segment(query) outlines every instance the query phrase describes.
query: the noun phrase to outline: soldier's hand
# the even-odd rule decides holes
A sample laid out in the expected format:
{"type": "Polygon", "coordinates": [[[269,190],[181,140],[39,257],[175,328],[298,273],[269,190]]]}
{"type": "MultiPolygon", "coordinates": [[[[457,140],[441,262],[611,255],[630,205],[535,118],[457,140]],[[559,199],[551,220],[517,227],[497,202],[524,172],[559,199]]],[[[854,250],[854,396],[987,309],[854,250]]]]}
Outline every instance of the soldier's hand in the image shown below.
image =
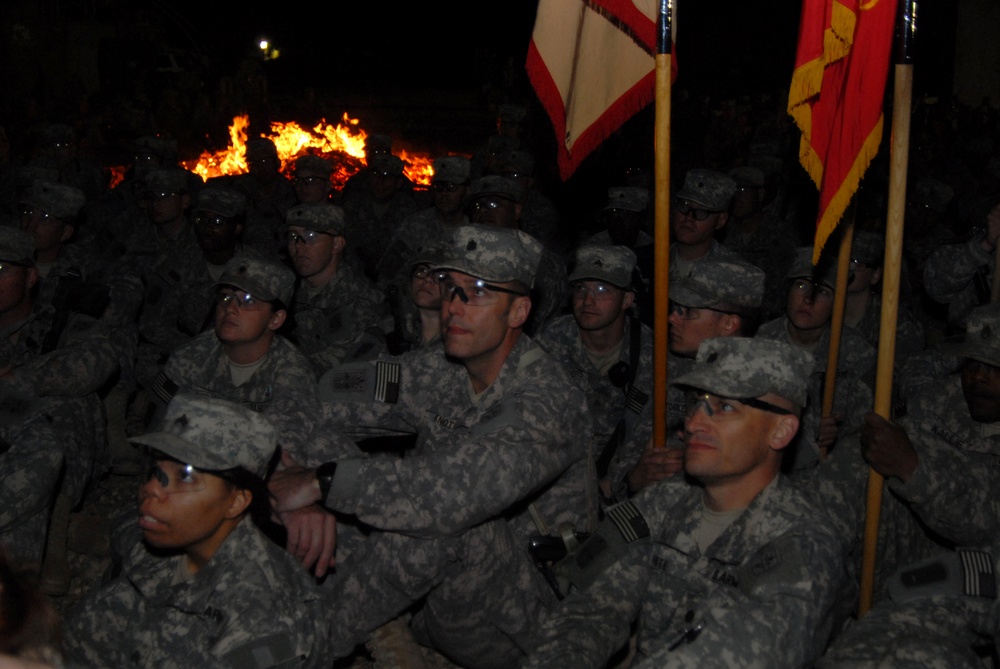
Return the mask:
{"type": "Polygon", "coordinates": [[[334,514],[317,504],[303,508],[279,513],[278,518],[287,530],[287,539],[286,550],[302,563],[303,567],[308,571],[312,571],[317,578],[323,577],[329,569],[335,565],[336,531],[336,518],[334,514]]]}
{"type": "Polygon", "coordinates": [[[281,466],[272,475],[268,483],[268,487],[272,498],[272,506],[275,511],[280,513],[303,508],[318,502],[322,503],[319,485],[315,474],[315,470],[298,465],[288,452],[282,451],[281,456],[281,466]]]}
{"type": "Polygon", "coordinates": [[[683,450],[669,447],[661,448],[655,448],[651,437],[638,462],[626,476],[630,491],[636,492],[659,481],[676,475],[683,467],[683,450]]]}
{"type": "Polygon", "coordinates": [[[918,466],[918,456],[905,430],[873,412],[869,412],[865,415],[860,434],[860,440],[863,457],[875,471],[885,477],[895,477],[906,483],[918,466]]]}
{"type": "Polygon", "coordinates": [[[839,432],[839,427],[844,415],[842,414],[833,414],[820,418],[819,427],[819,432],[817,438],[817,445],[823,454],[827,453],[836,440],[839,432]]]}

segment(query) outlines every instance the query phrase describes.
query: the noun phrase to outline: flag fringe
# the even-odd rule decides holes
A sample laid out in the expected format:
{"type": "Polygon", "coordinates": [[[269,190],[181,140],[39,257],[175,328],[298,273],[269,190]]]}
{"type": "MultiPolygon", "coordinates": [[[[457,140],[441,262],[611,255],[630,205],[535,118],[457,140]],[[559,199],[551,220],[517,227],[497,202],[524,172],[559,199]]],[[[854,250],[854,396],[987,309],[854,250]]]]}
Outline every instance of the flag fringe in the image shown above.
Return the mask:
{"type": "Polygon", "coordinates": [[[825,209],[822,213],[818,224],[815,238],[813,256],[813,265],[818,262],[824,247],[830,236],[836,228],[853,197],[859,187],[861,179],[880,149],[884,122],[884,114],[882,114],[862,145],[849,171],[825,209]]]}

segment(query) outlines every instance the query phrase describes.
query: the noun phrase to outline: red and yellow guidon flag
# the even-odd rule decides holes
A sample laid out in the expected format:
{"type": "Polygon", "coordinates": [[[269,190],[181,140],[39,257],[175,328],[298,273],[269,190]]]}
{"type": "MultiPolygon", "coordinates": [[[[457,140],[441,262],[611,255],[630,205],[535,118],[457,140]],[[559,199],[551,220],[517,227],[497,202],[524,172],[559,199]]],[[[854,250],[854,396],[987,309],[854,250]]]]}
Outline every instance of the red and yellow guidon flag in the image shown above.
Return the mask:
{"type": "Polygon", "coordinates": [[[799,33],[796,61],[789,93],[788,110],[801,131],[800,160],[820,191],[813,262],[818,259],[824,245],[836,227],[880,145],[883,129],[883,103],[892,47],[897,0],[804,0],[799,33]]]}
{"type": "MultiPolygon", "coordinates": [[[[539,0],[526,66],[530,81],[553,124],[558,144],[558,162],[561,178],[567,180],[588,154],[632,116],[654,99],[656,36],[659,3],[655,0],[539,0]]],[[[671,58],[672,74],[676,78],[675,59],[671,58]]]]}

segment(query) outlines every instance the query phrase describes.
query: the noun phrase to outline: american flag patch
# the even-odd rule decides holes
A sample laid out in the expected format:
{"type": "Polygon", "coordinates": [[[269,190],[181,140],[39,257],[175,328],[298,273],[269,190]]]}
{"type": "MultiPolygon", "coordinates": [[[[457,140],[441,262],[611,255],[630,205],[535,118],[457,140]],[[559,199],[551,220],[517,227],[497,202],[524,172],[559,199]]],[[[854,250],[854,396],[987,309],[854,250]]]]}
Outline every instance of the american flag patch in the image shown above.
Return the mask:
{"type": "Polygon", "coordinates": [[[648,394],[640,390],[634,385],[630,386],[626,394],[626,408],[634,413],[639,414],[648,399],[648,394]]]}
{"type": "Polygon", "coordinates": [[[996,599],[996,584],[993,557],[989,552],[977,550],[961,548],[957,550],[963,569],[963,590],[965,595],[996,599]]]}
{"type": "Polygon", "coordinates": [[[649,529],[642,515],[632,502],[625,502],[608,508],[606,514],[618,529],[625,541],[629,543],[649,536],[649,529]]]}
{"type": "Polygon", "coordinates": [[[178,391],[179,387],[162,372],[156,376],[152,385],[152,391],[163,403],[168,404],[172,398],[178,391]]]}
{"type": "Polygon", "coordinates": [[[380,361],[376,363],[376,374],[374,396],[375,401],[387,403],[397,403],[399,394],[400,366],[398,363],[380,361]]]}

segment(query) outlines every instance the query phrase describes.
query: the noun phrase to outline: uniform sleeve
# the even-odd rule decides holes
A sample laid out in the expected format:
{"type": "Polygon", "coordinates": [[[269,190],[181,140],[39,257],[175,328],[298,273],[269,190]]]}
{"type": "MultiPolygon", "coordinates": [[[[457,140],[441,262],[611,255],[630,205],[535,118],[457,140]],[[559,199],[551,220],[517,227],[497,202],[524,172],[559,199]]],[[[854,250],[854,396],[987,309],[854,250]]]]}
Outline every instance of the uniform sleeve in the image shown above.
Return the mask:
{"type": "Polygon", "coordinates": [[[990,255],[980,245],[982,236],[976,236],[964,243],[944,245],[933,252],[927,259],[924,270],[924,285],[929,296],[938,302],[945,303],[953,302],[967,291],[974,290],[973,281],[979,268],[989,265],[991,261],[990,255]]]}

